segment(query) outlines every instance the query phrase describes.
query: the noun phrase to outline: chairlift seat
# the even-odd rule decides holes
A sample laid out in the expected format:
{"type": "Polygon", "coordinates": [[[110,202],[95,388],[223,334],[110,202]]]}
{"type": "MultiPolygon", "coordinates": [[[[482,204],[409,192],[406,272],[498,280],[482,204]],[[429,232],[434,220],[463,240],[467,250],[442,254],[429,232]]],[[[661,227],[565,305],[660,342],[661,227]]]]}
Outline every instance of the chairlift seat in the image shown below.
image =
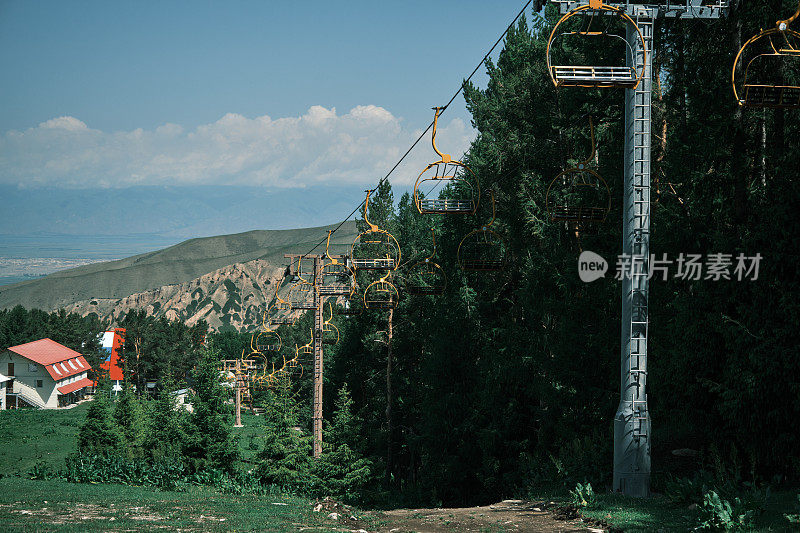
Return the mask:
{"type": "Polygon", "coordinates": [[[444,288],[440,286],[431,286],[414,285],[406,287],[407,292],[413,295],[439,295],[443,294],[444,288]]]}
{"type": "Polygon", "coordinates": [[[352,259],[353,268],[364,270],[394,270],[396,263],[394,258],[389,257],[389,258],[356,258],[352,259]]]}
{"type": "Polygon", "coordinates": [[[397,305],[397,301],[393,299],[389,300],[366,300],[365,303],[366,308],[371,309],[395,309],[397,305]]]}
{"type": "Polygon", "coordinates": [[[742,105],[747,107],[766,108],[780,108],[787,109],[800,108],[800,86],[782,85],[781,86],[749,84],[744,84],[744,97],[741,101],[742,105]]]}
{"type": "Polygon", "coordinates": [[[332,296],[347,295],[352,292],[352,284],[331,284],[329,285],[323,285],[319,287],[319,291],[320,295],[332,296]]]}
{"type": "Polygon", "coordinates": [[[476,210],[473,200],[469,199],[428,199],[424,198],[419,200],[419,204],[420,212],[424,214],[466,213],[472,213],[476,210]]]}
{"type": "Polygon", "coordinates": [[[551,220],[556,221],[571,221],[575,222],[590,221],[603,222],[607,214],[607,209],[603,207],[579,207],[563,205],[555,205],[551,214],[551,220]]]}
{"type": "Polygon", "coordinates": [[[463,270],[474,271],[498,271],[503,269],[503,261],[499,259],[466,258],[462,260],[462,266],[463,270]]]}
{"type": "Polygon", "coordinates": [[[603,87],[635,88],[639,82],[636,69],[626,66],[581,66],[567,65],[565,66],[553,66],[553,75],[557,86],[603,87]]]}

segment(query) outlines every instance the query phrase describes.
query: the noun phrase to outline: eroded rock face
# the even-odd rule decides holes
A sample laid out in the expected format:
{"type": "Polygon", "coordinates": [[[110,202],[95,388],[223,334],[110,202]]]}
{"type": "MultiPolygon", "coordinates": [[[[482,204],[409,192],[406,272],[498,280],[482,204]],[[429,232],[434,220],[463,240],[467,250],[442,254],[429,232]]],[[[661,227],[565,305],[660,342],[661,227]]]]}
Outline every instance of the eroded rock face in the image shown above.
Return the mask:
{"type": "Polygon", "coordinates": [[[84,316],[93,313],[114,323],[119,318],[131,310],[144,309],[148,315],[163,316],[171,320],[180,319],[190,326],[204,318],[212,330],[229,325],[239,330],[250,330],[258,325],[266,304],[274,297],[275,284],[283,277],[284,267],[272,265],[267,261],[258,259],[250,262],[233,264],[184,283],[164,286],[118,299],[95,299],[79,301],[65,308],[69,312],[74,312],[84,316]]]}

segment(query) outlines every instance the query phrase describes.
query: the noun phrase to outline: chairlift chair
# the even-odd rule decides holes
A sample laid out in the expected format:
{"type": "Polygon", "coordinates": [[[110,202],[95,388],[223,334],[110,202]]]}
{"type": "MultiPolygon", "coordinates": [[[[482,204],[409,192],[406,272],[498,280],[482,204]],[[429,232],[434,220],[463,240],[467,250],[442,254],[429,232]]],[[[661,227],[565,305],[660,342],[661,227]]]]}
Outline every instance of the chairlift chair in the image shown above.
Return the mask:
{"type": "Polygon", "coordinates": [[[590,116],[591,153],[588,158],[578,163],[576,167],[565,170],[558,174],[549,184],[546,194],[546,210],[552,222],[571,222],[580,230],[592,229],[604,221],[610,211],[611,205],[611,196],[609,186],[598,173],[587,166],[594,158],[596,149],[593,122],[590,116]]]}
{"type": "Polygon", "coordinates": [[[363,298],[365,309],[372,310],[377,310],[392,309],[396,308],[399,298],[399,294],[395,285],[388,280],[389,272],[379,280],[374,282],[367,286],[363,298]]]}
{"type": "Polygon", "coordinates": [[[413,198],[419,213],[424,214],[475,214],[480,200],[480,190],[478,182],[472,170],[462,162],[452,159],[451,155],[442,153],[437,147],[435,142],[438,124],[438,117],[444,108],[436,107],[431,141],[434,150],[441,159],[426,166],[416,180],[413,192],[413,198]],[[423,189],[430,185],[433,189],[439,188],[438,198],[426,198],[423,189]]]}
{"type": "Polygon", "coordinates": [[[495,202],[494,193],[491,191],[492,217],[488,224],[467,234],[460,242],[457,253],[457,260],[461,269],[467,271],[498,271],[503,269],[506,248],[504,240],[492,227],[495,220],[495,202]]]}
{"type": "Polygon", "coordinates": [[[351,247],[351,263],[355,270],[376,270],[391,271],[397,269],[400,261],[401,253],[399,243],[392,234],[369,221],[368,214],[371,190],[367,190],[364,211],[364,220],[370,228],[357,235],[351,247]]]}
{"type": "Polygon", "coordinates": [[[292,325],[297,321],[294,317],[290,315],[284,316],[277,316],[270,319],[270,327],[285,325],[292,325]]]}
{"type": "Polygon", "coordinates": [[[776,27],[763,30],[747,41],[739,51],[733,64],[731,82],[735,98],[740,106],[755,108],[800,109],[800,33],[788,27],[800,16],[800,5],[797,10],[789,19],[777,21],[776,27]],[[743,76],[741,72],[741,65],[745,65],[743,76]]]}
{"type": "Polygon", "coordinates": [[[313,330],[312,332],[312,340],[305,344],[296,348],[296,354],[300,357],[308,355],[314,355],[313,338],[313,330]]]}
{"type": "Polygon", "coordinates": [[[407,275],[406,290],[413,295],[440,295],[444,292],[447,282],[447,277],[442,267],[433,261],[436,253],[436,242],[434,229],[431,227],[431,232],[433,244],[433,250],[430,256],[410,267],[407,275]]]}
{"type": "Polygon", "coordinates": [[[280,313],[287,312],[291,312],[291,306],[289,302],[280,296],[279,292],[284,280],[280,279],[276,284],[275,288],[275,292],[273,300],[274,302],[271,307],[276,311],[280,313]]]}
{"type": "Polygon", "coordinates": [[[332,304],[328,302],[330,316],[323,323],[322,332],[321,330],[323,344],[334,345],[338,343],[340,339],[339,329],[332,323],[333,313],[332,304]]]}
{"type": "Polygon", "coordinates": [[[346,263],[331,255],[329,250],[330,240],[333,230],[328,230],[325,256],[329,260],[322,265],[322,284],[316,288],[322,296],[341,296],[351,294],[355,277],[352,272],[348,267],[346,263]]]}
{"type": "Polygon", "coordinates": [[[642,33],[636,22],[622,10],[604,3],[600,0],[590,0],[588,4],[578,6],[563,15],[551,32],[546,49],[546,58],[549,74],[555,87],[618,88],[635,89],[644,77],[647,60],[646,44],[642,33]],[[632,66],[554,64],[553,54],[554,50],[553,44],[557,37],[574,36],[583,39],[592,39],[593,48],[601,47],[600,41],[621,41],[625,46],[629,55],[633,58],[633,49],[626,39],[607,30],[592,31],[591,26],[595,18],[601,15],[608,15],[620,18],[634,27],[644,53],[644,62],[638,71],[632,66]],[[571,18],[588,14],[592,16],[586,30],[563,31],[564,24],[571,18]]]}
{"type": "Polygon", "coordinates": [[[306,310],[315,308],[314,301],[314,284],[311,283],[303,279],[301,279],[293,284],[290,290],[288,297],[292,310],[306,310]]]}
{"type": "Polygon", "coordinates": [[[363,310],[363,301],[357,285],[355,283],[350,294],[344,297],[342,305],[337,308],[337,314],[345,316],[356,316],[361,314],[363,310]]]}
{"type": "Polygon", "coordinates": [[[270,330],[261,331],[253,335],[251,339],[251,347],[254,352],[264,353],[271,352],[277,352],[281,350],[282,346],[282,340],[280,336],[276,331],[270,330]]]}

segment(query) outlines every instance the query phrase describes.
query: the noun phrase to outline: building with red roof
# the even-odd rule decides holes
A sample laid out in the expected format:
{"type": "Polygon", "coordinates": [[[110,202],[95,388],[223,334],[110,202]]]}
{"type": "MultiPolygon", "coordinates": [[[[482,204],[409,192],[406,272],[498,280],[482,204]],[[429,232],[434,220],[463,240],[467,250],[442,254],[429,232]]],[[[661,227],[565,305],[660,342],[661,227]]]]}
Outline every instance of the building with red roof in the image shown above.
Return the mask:
{"type": "Polygon", "coordinates": [[[21,407],[26,405],[41,408],[51,408],[62,407],[76,402],[84,397],[86,388],[92,385],[92,381],[86,376],[91,368],[83,355],[48,338],[10,347],[0,355],[0,371],[4,372],[9,379],[6,383],[6,404],[8,408],[21,407]]]}

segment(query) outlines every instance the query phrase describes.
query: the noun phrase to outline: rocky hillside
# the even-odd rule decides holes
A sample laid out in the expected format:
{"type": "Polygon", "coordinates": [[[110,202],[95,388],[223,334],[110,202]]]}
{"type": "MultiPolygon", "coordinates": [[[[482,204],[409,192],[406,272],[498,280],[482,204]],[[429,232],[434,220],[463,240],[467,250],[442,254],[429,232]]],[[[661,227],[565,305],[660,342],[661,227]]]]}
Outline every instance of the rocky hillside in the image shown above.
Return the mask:
{"type": "Polygon", "coordinates": [[[206,320],[212,329],[218,330],[224,326],[231,326],[239,330],[247,330],[259,323],[261,315],[274,294],[275,283],[283,277],[284,266],[276,266],[265,260],[255,260],[227,266],[190,281],[174,285],[167,285],[118,299],[104,299],[100,298],[79,301],[67,307],[67,311],[85,315],[93,313],[112,322],[129,311],[143,309],[149,314],[185,321],[189,326],[202,319],[206,320]]]}
{"type": "MultiPolygon", "coordinates": [[[[274,295],[274,283],[282,277],[286,263],[283,253],[306,253],[325,236],[325,228],[310,228],[297,230],[259,231],[190,240],[162,250],[115,261],[93,264],[59,272],[40,279],[0,287],[0,309],[20,304],[28,308],[39,308],[50,311],[62,308],[82,314],[96,313],[100,317],[112,320],[133,309],[144,309],[155,315],[182,319],[192,324],[203,318],[215,329],[230,325],[240,330],[254,327],[267,299],[274,295]]],[[[334,236],[331,252],[343,253],[356,236],[355,223],[347,223],[334,236]]],[[[324,252],[324,245],[314,252],[324,252]]]]}

